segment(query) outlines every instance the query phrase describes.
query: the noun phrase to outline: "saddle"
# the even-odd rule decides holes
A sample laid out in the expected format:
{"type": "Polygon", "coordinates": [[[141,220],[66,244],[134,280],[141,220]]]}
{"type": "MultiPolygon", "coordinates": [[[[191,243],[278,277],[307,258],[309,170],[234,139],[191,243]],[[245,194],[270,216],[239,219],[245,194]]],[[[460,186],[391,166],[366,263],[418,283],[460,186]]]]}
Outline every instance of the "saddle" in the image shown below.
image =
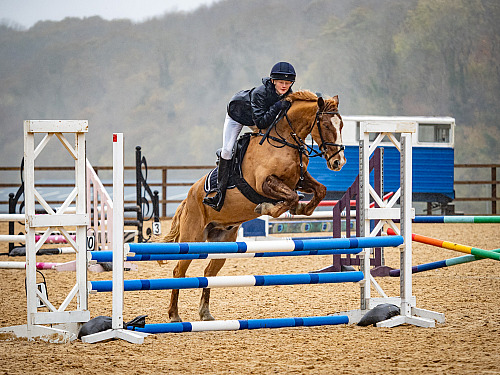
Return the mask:
{"type": "MultiPolygon", "coordinates": [[[[232,189],[236,188],[249,200],[254,204],[267,203],[271,203],[275,204],[280,201],[273,199],[264,196],[256,192],[247,182],[243,177],[241,165],[248,147],[251,137],[259,134],[253,133],[244,133],[237,141],[233,150],[233,156],[230,171],[230,175],[227,189],[232,189]]],[[[213,191],[217,188],[217,179],[218,169],[217,167],[210,171],[205,181],[204,187],[205,193],[213,191]]],[[[216,152],[219,159],[220,157],[220,152],[216,152]]]]}

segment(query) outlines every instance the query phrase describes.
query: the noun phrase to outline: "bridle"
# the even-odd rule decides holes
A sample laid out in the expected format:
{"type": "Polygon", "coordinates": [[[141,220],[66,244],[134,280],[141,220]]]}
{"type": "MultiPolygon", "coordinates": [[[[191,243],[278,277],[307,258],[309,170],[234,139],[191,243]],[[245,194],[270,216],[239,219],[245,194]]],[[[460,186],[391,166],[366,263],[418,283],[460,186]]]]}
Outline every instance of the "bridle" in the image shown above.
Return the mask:
{"type": "MultiPolygon", "coordinates": [[[[296,149],[299,153],[300,177],[300,182],[304,180],[304,175],[303,156],[309,157],[323,157],[328,163],[332,157],[337,155],[345,149],[344,145],[325,141],[322,130],[320,117],[323,115],[337,115],[341,119],[340,115],[338,111],[322,111],[318,110],[316,113],[314,121],[307,134],[311,133],[315,125],[317,126],[321,142],[318,146],[320,152],[316,151],[313,147],[312,141],[310,146],[296,134],[292,124],[287,114],[287,111],[283,111],[269,127],[265,134],[258,133],[263,136],[259,143],[262,144],[267,138],[267,142],[272,146],[276,148],[289,147],[296,149]],[[290,143],[281,135],[276,131],[278,137],[270,136],[270,131],[282,118],[286,118],[288,124],[291,130],[290,134],[295,143],[290,143]],[[338,147],[338,150],[327,158],[326,155],[326,146],[334,146],[338,147]],[[283,145],[281,146],[277,146],[268,140],[272,140],[283,145]]],[[[300,183],[297,185],[300,187],[300,183]]]]}
{"type": "Polygon", "coordinates": [[[318,147],[321,152],[316,156],[320,156],[324,157],[327,162],[332,158],[337,155],[345,149],[345,146],[340,144],[329,142],[324,141],[323,134],[321,128],[321,123],[320,116],[327,114],[328,115],[338,115],[341,120],[340,115],[338,111],[324,111],[320,112],[319,110],[316,112],[315,123],[317,126],[321,141],[321,144],[318,145],[318,147]],[[327,158],[326,157],[326,146],[334,146],[338,147],[338,150],[327,158]]]}

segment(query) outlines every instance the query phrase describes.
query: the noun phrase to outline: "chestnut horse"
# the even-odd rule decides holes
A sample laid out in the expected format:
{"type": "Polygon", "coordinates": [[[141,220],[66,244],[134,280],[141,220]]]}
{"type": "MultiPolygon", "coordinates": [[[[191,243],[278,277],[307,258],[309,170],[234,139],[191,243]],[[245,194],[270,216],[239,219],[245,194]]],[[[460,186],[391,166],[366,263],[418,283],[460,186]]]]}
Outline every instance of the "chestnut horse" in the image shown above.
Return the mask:
{"type": "MultiPolygon", "coordinates": [[[[285,99],[292,103],[287,115],[278,122],[270,131],[265,141],[261,142],[263,135],[252,136],[242,163],[243,177],[257,193],[273,199],[278,203],[262,203],[257,205],[249,200],[236,188],[227,190],[224,204],[220,213],[202,203],[205,193],[204,188],[205,176],[196,182],[190,189],[186,197],[177,209],[173,219],[170,232],[163,238],[162,242],[197,242],[236,241],[239,227],[242,223],[263,215],[269,215],[275,218],[288,211],[294,214],[311,214],[326,194],[326,188],[312,177],[307,171],[308,158],[311,151],[304,142],[309,133],[319,146],[320,153],[327,161],[327,165],[330,170],[339,171],[345,163],[341,134],[343,125],[342,119],[338,112],[338,96],[325,100],[308,91],[300,91],[290,95],[285,99]],[[300,202],[296,190],[313,195],[312,199],[307,203],[300,202]]],[[[214,320],[209,310],[210,288],[203,288],[199,309],[200,320],[214,320]]],[[[181,321],[178,311],[178,300],[179,290],[172,290],[170,305],[168,310],[170,321],[175,322],[181,321]]],[[[204,272],[205,276],[215,276],[225,263],[225,259],[211,259],[204,272]]],[[[173,271],[173,277],[184,277],[192,260],[180,260],[173,271]]]]}

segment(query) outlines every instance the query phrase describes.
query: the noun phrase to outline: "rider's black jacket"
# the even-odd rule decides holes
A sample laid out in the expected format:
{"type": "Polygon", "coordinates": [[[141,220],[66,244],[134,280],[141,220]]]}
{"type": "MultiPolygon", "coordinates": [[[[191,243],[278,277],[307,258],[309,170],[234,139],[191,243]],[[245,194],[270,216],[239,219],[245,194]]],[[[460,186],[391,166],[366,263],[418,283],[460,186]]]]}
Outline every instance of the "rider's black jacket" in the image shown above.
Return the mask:
{"type": "Polygon", "coordinates": [[[275,87],[270,78],[262,78],[263,85],[254,88],[249,90],[244,90],[235,94],[228,104],[227,111],[230,117],[241,124],[248,126],[256,126],[260,129],[264,129],[271,125],[273,121],[281,109],[277,106],[272,106],[292,92],[291,87],[285,94],[280,96],[276,91],[275,87]]]}

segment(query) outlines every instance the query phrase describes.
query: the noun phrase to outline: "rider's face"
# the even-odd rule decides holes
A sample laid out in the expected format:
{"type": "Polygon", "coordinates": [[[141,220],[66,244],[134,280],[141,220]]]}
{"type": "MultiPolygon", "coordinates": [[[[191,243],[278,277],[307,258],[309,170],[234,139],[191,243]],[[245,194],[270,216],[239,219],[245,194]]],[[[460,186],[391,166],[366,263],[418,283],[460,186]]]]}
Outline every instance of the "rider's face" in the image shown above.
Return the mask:
{"type": "Polygon", "coordinates": [[[281,80],[273,80],[277,93],[281,95],[285,94],[290,88],[292,84],[292,82],[291,81],[281,80]]]}

